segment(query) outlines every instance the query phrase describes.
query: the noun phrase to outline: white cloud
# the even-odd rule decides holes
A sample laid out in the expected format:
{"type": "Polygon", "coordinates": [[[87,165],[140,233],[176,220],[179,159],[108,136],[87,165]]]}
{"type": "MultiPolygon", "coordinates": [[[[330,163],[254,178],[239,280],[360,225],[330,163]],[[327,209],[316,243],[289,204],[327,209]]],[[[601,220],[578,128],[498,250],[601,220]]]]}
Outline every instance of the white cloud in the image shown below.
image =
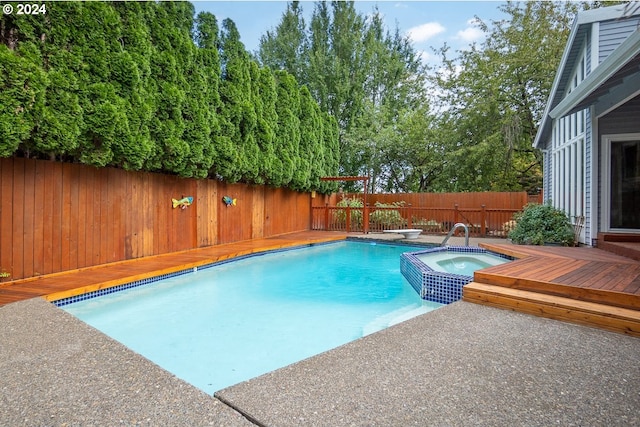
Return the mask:
{"type": "Polygon", "coordinates": [[[480,29],[472,27],[469,27],[463,30],[462,30],[457,33],[457,38],[469,43],[480,40],[484,37],[484,33],[480,29]]]}
{"type": "Polygon", "coordinates": [[[418,57],[423,64],[427,64],[428,62],[434,58],[435,57],[428,52],[423,50],[417,50],[416,52],[418,57]]]}
{"type": "Polygon", "coordinates": [[[418,43],[423,42],[443,32],[447,29],[438,22],[430,22],[414,27],[410,28],[407,32],[408,36],[413,42],[418,43]]]}
{"type": "Polygon", "coordinates": [[[477,24],[477,20],[474,18],[467,22],[468,27],[463,30],[459,31],[456,36],[459,39],[465,42],[470,43],[481,40],[484,36],[484,32],[479,28],[477,24]]]}

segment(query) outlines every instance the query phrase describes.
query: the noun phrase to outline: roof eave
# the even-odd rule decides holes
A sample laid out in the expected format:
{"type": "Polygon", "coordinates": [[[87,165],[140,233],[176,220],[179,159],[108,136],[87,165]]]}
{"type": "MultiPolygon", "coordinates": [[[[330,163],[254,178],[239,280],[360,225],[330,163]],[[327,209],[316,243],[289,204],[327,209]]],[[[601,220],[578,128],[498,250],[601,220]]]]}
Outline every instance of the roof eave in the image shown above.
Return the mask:
{"type": "Polygon", "coordinates": [[[533,147],[538,148],[542,138],[543,131],[547,125],[547,122],[554,98],[558,88],[564,69],[566,66],[571,49],[570,49],[574,42],[579,28],[579,20],[577,16],[573,24],[570,34],[564,49],[560,64],[557,70],[547,102],[539,129],[534,140],[533,147]]]}
{"type": "Polygon", "coordinates": [[[581,83],[552,110],[548,114],[551,119],[555,119],[566,115],[570,110],[593,92],[610,78],[640,52],[640,30],[637,30],[630,36],[614,51],[588,76],[581,83]]]}

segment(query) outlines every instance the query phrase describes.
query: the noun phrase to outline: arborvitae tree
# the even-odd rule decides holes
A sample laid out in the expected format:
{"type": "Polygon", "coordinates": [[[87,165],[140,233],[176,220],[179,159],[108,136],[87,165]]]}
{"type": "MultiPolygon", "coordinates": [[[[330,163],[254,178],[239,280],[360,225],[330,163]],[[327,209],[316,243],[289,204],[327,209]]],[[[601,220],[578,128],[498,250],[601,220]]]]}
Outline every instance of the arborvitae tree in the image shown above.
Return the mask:
{"type": "Polygon", "coordinates": [[[296,161],[300,139],[299,113],[300,103],[297,83],[291,74],[283,71],[278,71],[275,73],[277,84],[277,94],[276,111],[278,119],[278,125],[276,133],[275,146],[275,151],[277,154],[274,164],[274,186],[282,186],[287,185],[292,182],[293,177],[296,165],[296,161]]]}
{"type": "MultiPolygon", "coordinates": [[[[320,171],[320,177],[325,176],[335,176],[339,175],[340,165],[339,136],[339,129],[335,117],[326,112],[321,111],[320,115],[322,123],[322,142],[324,149],[324,162],[320,171]]],[[[340,184],[334,181],[321,181],[317,188],[322,192],[327,193],[336,191],[340,184]]]]}
{"type": "Polygon", "coordinates": [[[215,16],[209,13],[200,13],[196,20],[196,32],[195,37],[198,48],[194,69],[190,71],[195,75],[201,76],[202,81],[192,86],[192,91],[199,91],[202,95],[201,109],[198,113],[202,115],[203,123],[207,137],[203,142],[202,151],[201,168],[197,176],[208,176],[217,158],[217,143],[220,131],[217,113],[220,107],[221,102],[219,94],[220,74],[220,61],[218,51],[218,26],[215,16]]]}
{"type": "Polygon", "coordinates": [[[21,143],[29,138],[37,118],[41,113],[44,100],[44,89],[47,83],[46,75],[38,65],[30,58],[17,55],[4,45],[0,45],[0,156],[6,157],[12,155],[19,148],[21,143]]]}
{"type": "Polygon", "coordinates": [[[227,156],[229,175],[225,178],[233,182],[246,178],[253,166],[245,155],[247,153],[252,154],[249,139],[255,125],[256,120],[251,103],[251,81],[249,56],[240,40],[240,36],[234,22],[228,18],[223,21],[220,42],[222,69],[222,80],[220,88],[220,92],[222,103],[220,114],[222,122],[221,134],[222,138],[226,138],[233,147],[230,153],[223,153],[227,156]]]}
{"type": "Polygon", "coordinates": [[[215,17],[207,13],[200,14],[194,22],[194,6],[185,2],[56,2],[47,5],[47,15],[38,17],[9,15],[0,20],[0,156],[21,155],[137,170],[141,169],[195,177],[207,177],[251,183],[267,183],[281,186],[292,185],[297,164],[301,168],[294,181],[297,189],[315,188],[313,167],[337,173],[334,154],[317,155],[327,151],[324,147],[337,144],[337,128],[330,118],[315,120],[317,105],[305,103],[305,115],[301,116],[300,86],[290,74],[281,71],[276,78],[269,68],[261,68],[249,56],[232,21],[226,20],[220,35],[215,17]],[[300,152],[300,117],[305,120],[304,128],[309,137],[300,152]]]}
{"type": "Polygon", "coordinates": [[[255,90],[254,103],[257,118],[256,135],[256,141],[260,150],[259,183],[268,183],[272,182],[274,173],[273,172],[274,163],[277,156],[274,143],[275,142],[278,123],[278,117],[276,111],[277,91],[275,78],[271,69],[265,67],[261,67],[257,81],[253,82],[252,86],[255,90]]]}
{"type": "Polygon", "coordinates": [[[300,105],[299,112],[300,134],[300,140],[298,150],[297,162],[293,178],[293,186],[300,189],[307,190],[311,182],[313,165],[316,159],[321,159],[322,153],[321,147],[317,146],[316,142],[320,137],[321,126],[320,126],[316,110],[313,108],[315,104],[307,88],[303,86],[300,91],[300,105]]]}

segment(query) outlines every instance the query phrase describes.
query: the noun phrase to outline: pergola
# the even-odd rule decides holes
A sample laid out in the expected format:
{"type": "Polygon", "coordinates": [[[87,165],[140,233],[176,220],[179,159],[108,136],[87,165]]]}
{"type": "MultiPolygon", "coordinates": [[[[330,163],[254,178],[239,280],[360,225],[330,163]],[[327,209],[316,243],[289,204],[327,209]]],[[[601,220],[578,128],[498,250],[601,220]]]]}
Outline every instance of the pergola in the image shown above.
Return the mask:
{"type": "Polygon", "coordinates": [[[367,184],[370,176],[328,176],[326,177],[321,177],[320,180],[323,181],[363,181],[364,190],[363,203],[363,231],[366,235],[369,230],[369,218],[368,214],[367,193],[367,184]]]}

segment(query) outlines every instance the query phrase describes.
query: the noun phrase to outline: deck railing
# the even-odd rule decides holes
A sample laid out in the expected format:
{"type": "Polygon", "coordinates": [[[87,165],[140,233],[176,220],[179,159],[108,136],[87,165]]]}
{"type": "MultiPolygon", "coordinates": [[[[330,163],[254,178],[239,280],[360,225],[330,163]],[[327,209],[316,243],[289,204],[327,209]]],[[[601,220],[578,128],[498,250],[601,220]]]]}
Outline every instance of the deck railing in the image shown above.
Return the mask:
{"type": "Polygon", "coordinates": [[[466,224],[469,229],[470,235],[476,237],[507,237],[509,231],[514,224],[513,215],[520,210],[514,209],[504,209],[488,208],[484,205],[477,208],[462,208],[455,204],[452,208],[438,207],[415,207],[411,206],[397,207],[382,207],[368,206],[364,208],[326,206],[312,208],[312,229],[326,231],[361,232],[379,232],[387,230],[412,228],[417,229],[422,229],[424,234],[446,234],[454,224],[460,222],[466,224]],[[364,213],[366,209],[367,218],[364,213]]]}

